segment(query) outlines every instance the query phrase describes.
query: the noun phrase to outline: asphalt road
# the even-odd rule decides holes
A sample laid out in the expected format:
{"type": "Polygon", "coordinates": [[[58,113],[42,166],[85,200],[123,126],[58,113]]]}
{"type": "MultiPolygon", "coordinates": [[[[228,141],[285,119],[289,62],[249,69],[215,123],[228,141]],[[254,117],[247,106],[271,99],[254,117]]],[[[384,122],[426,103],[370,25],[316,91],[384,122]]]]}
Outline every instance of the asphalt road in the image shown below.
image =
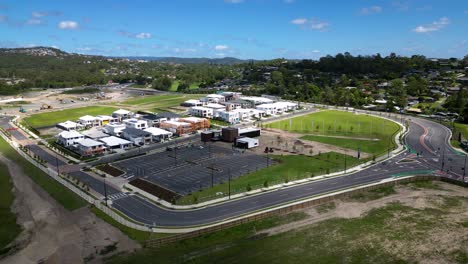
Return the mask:
{"type": "MultiPolygon", "coordinates": [[[[388,178],[414,174],[426,174],[431,173],[461,180],[462,179],[465,156],[452,149],[448,141],[450,137],[450,130],[444,126],[428,120],[417,118],[410,118],[408,134],[403,139],[409,150],[396,156],[389,160],[355,173],[278,190],[225,203],[194,210],[171,210],[160,207],[136,195],[127,195],[112,191],[113,207],[119,210],[135,220],[151,225],[170,227],[176,227],[207,224],[246,214],[257,210],[275,206],[308,197],[358,185],[376,182],[388,178]],[[411,161],[399,163],[403,159],[411,161]]],[[[93,178],[92,188],[96,187],[96,191],[103,193],[102,183],[102,179],[93,178]]],[[[83,172],[79,172],[81,178],[92,177],[83,172]]]]}

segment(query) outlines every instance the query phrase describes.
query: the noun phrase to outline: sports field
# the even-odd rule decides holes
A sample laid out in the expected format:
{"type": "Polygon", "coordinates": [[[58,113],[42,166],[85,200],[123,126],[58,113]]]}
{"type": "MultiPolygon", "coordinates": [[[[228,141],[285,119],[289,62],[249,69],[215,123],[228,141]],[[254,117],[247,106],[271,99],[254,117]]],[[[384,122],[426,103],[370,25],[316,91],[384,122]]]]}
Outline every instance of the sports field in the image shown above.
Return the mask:
{"type": "Polygon", "coordinates": [[[395,147],[393,138],[400,129],[399,125],[391,121],[378,117],[341,111],[322,111],[310,114],[287,119],[264,125],[263,127],[279,129],[295,133],[305,134],[301,139],[319,142],[355,150],[360,149],[361,151],[373,154],[381,154],[395,147]]]}
{"type": "Polygon", "coordinates": [[[43,127],[52,126],[59,122],[62,122],[68,120],[76,120],[80,117],[86,115],[108,115],[117,109],[115,107],[105,106],[89,106],[87,107],[75,108],[56,111],[36,114],[30,116],[24,119],[25,122],[32,127],[37,128],[43,127]]]}

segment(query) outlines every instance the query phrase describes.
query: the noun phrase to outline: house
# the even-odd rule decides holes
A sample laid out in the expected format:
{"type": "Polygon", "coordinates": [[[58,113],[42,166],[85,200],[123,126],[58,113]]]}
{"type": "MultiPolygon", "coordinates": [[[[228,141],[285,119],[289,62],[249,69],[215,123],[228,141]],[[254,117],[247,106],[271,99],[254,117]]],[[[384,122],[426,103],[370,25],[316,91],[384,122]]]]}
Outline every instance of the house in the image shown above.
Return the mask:
{"type": "Polygon", "coordinates": [[[150,143],[152,140],[152,134],[149,132],[139,129],[131,127],[128,127],[122,130],[122,137],[130,141],[135,145],[139,146],[150,143]]]}
{"type": "Polygon", "coordinates": [[[211,118],[213,117],[214,109],[206,107],[200,106],[194,106],[196,107],[191,107],[189,110],[189,114],[193,116],[195,116],[207,118],[211,118]]]}
{"type": "Polygon", "coordinates": [[[202,106],[203,104],[200,100],[196,100],[192,99],[190,100],[188,100],[180,104],[182,106],[187,107],[202,106]]]}
{"type": "Polygon", "coordinates": [[[87,128],[92,127],[99,126],[99,121],[94,117],[89,115],[85,115],[85,116],[80,117],[77,122],[87,128]]]}
{"type": "Polygon", "coordinates": [[[296,103],[286,102],[275,102],[277,103],[273,103],[257,105],[256,108],[258,110],[264,111],[266,115],[272,115],[281,114],[287,111],[293,110],[298,108],[298,106],[296,103]]]}
{"type": "Polygon", "coordinates": [[[243,108],[253,108],[256,106],[250,101],[238,99],[236,100],[232,100],[224,102],[223,105],[225,105],[227,110],[231,110],[243,108]]]}
{"type": "Polygon", "coordinates": [[[231,124],[234,124],[240,122],[239,113],[234,111],[218,110],[215,113],[214,118],[225,121],[231,124]]]}
{"type": "Polygon", "coordinates": [[[117,122],[118,122],[118,118],[112,117],[113,116],[103,115],[97,115],[96,118],[98,121],[100,126],[104,126],[110,123],[117,122]]]}
{"type": "Polygon", "coordinates": [[[204,107],[213,109],[214,110],[225,110],[226,108],[226,106],[221,104],[213,103],[209,103],[205,105],[204,106],[204,107]]]}
{"type": "Polygon", "coordinates": [[[160,142],[169,139],[171,136],[172,138],[173,133],[163,129],[154,127],[150,127],[143,130],[152,134],[152,138],[153,142],[160,142]]]}
{"type": "Polygon", "coordinates": [[[179,118],[178,121],[188,123],[192,125],[194,131],[195,130],[196,130],[208,128],[210,127],[210,122],[208,119],[204,118],[191,117],[188,117],[184,118],[179,118]]]}
{"type": "Polygon", "coordinates": [[[126,128],[126,125],[124,124],[119,123],[115,122],[116,123],[110,123],[106,125],[103,129],[105,132],[111,135],[117,136],[121,136],[121,134],[122,130],[126,128]]]}
{"type": "Polygon", "coordinates": [[[122,120],[130,118],[133,116],[133,113],[127,110],[123,109],[118,109],[120,110],[117,110],[112,113],[112,117],[117,118],[119,122],[122,122],[122,120]]]}
{"type": "Polygon", "coordinates": [[[203,98],[200,99],[201,102],[212,103],[220,103],[225,101],[225,97],[223,95],[217,94],[209,94],[203,98]]]}
{"type": "Polygon", "coordinates": [[[181,116],[180,115],[170,112],[160,112],[162,113],[155,114],[145,113],[141,115],[141,119],[146,121],[148,123],[148,127],[158,127],[161,121],[174,120],[179,118],[181,116]]]}
{"type": "Polygon", "coordinates": [[[242,94],[243,93],[235,92],[222,92],[221,95],[225,97],[225,101],[229,101],[238,99],[242,94]]]}
{"type": "Polygon", "coordinates": [[[258,119],[264,116],[265,114],[266,113],[262,110],[254,109],[247,109],[241,108],[243,109],[236,109],[232,111],[238,113],[240,121],[241,121],[252,118],[256,118],[258,119]]]}
{"type": "Polygon", "coordinates": [[[132,146],[132,142],[129,141],[115,136],[108,136],[110,137],[105,137],[98,140],[104,143],[107,149],[126,149],[131,147],[132,146]]]}
{"type": "Polygon", "coordinates": [[[239,99],[247,101],[253,104],[254,106],[262,104],[267,104],[275,102],[271,99],[263,97],[249,96],[241,96],[239,99]]]}
{"type": "Polygon", "coordinates": [[[148,124],[146,120],[141,120],[133,118],[131,118],[123,121],[123,122],[126,126],[128,128],[144,129],[148,127],[148,124]]]}
{"type": "Polygon", "coordinates": [[[82,133],[85,137],[90,138],[96,140],[97,140],[101,138],[108,137],[109,135],[102,131],[102,129],[95,127],[94,127],[90,129],[82,132],[82,133]]]}
{"type": "Polygon", "coordinates": [[[79,154],[83,156],[87,156],[99,154],[103,153],[105,150],[104,143],[91,139],[87,138],[76,143],[76,147],[79,154]]]}
{"type": "Polygon", "coordinates": [[[84,125],[71,121],[67,121],[56,124],[56,127],[66,131],[79,130],[84,129],[84,125]]]}
{"type": "Polygon", "coordinates": [[[66,147],[74,145],[77,142],[85,139],[85,136],[80,133],[76,131],[72,130],[73,131],[64,131],[58,134],[57,139],[57,143],[66,147]]]}
{"type": "Polygon", "coordinates": [[[176,135],[181,135],[190,133],[197,130],[193,128],[191,123],[179,121],[169,120],[167,121],[162,121],[160,124],[160,128],[167,130],[171,132],[176,135]]]}

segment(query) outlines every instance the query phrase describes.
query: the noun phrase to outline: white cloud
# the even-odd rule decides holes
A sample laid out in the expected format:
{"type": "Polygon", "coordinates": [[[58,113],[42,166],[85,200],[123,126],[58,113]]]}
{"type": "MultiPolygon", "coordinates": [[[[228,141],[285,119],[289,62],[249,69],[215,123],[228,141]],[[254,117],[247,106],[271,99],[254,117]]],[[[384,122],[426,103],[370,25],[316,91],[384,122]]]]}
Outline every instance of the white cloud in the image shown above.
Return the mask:
{"type": "Polygon", "coordinates": [[[329,22],[313,18],[314,19],[298,18],[297,18],[293,20],[292,19],[291,23],[299,26],[304,29],[310,29],[317,30],[323,32],[323,31],[327,31],[330,24],[329,22]]]}
{"type": "Polygon", "coordinates": [[[291,21],[292,24],[301,25],[305,24],[308,20],[305,18],[297,18],[291,21]]]}
{"type": "Polygon", "coordinates": [[[320,53],[320,50],[315,49],[310,52],[314,53],[320,53]]]}
{"type": "Polygon", "coordinates": [[[38,25],[43,24],[43,21],[39,19],[35,18],[32,18],[26,21],[27,26],[28,25],[38,25]]]}
{"type": "Polygon", "coordinates": [[[81,48],[76,48],[77,51],[89,51],[94,50],[92,48],[88,47],[79,47],[81,48]]]}
{"type": "Polygon", "coordinates": [[[244,0],[224,0],[225,3],[234,4],[238,4],[244,2],[244,0]]]}
{"type": "Polygon", "coordinates": [[[58,16],[62,15],[62,13],[58,11],[54,11],[46,12],[34,11],[36,12],[32,12],[31,16],[34,18],[39,18],[49,16],[58,16]]]}
{"type": "Polygon", "coordinates": [[[216,45],[214,48],[214,49],[219,51],[226,50],[229,48],[227,45],[216,45]]]}
{"type": "Polygon", "coordinates": [[[153,36],[149,33],[141,32],[143,33],[139,33],[135,35],[136,38],[141,39],[148,39],[152,37],[153,36]]]}
{"type": "Polygon", "coordinates": [[[62,21],[58,23],[58,28],[66,30],[72,30],[77,29],[79,28],[79,24],[77,22],[73,21],[62,21]]]}
{"type": "Polygon", "coordinates": [[[215,53],[216,56],[220,57],[224,57],[227,55],[224,53],[215,53]]]}
{"type": "Polygon", "coordinates": [[[174,48],[173,51],[174,52],[178,54],[184,54],[193,53],[197,52],[197,50],[193,48],[174,48]]]}
{"type": "Polygon", "coordinates": [[[370,7],[366,7],[362,8],[361,7],[360,14],[365,15],[376,14],[382,12],[383,8],[379,6],[372,6],[370,7]]]}
{"type": "Polygon", "coordinates": [[[413,29],[414,32],[419,33],[427,33],[437,31],[445,27],[449,24],[450,24],[450,20],[448,18],[444,17],[438,20],[431,23],[432,24],[420,25],[413,29]]]}

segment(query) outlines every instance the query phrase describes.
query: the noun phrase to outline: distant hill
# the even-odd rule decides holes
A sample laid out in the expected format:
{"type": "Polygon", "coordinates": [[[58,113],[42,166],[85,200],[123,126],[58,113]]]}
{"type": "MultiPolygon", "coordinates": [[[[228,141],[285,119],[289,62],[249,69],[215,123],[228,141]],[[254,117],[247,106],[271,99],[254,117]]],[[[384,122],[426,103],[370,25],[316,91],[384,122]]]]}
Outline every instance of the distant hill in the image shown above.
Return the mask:
{"type": "Polygon", "coordinates": [[[70,54],[59,49],[50,47],[44,47],[38,46],[40,47],[20,48],[0,48],[0,54],[22,54],[36,56],[66,56],[70,54]]]}
{"type": "Polygon", "coordinates": [[[130,56],[128,57],[122,57],[132,60],[142,60],[162,62],[166,63],[189,64],[222,64],[226,65],[246,63],[252,60],[244,60],[232,57],[216,58],[192,58],[170,57],[162,57],[130,56]]]}

